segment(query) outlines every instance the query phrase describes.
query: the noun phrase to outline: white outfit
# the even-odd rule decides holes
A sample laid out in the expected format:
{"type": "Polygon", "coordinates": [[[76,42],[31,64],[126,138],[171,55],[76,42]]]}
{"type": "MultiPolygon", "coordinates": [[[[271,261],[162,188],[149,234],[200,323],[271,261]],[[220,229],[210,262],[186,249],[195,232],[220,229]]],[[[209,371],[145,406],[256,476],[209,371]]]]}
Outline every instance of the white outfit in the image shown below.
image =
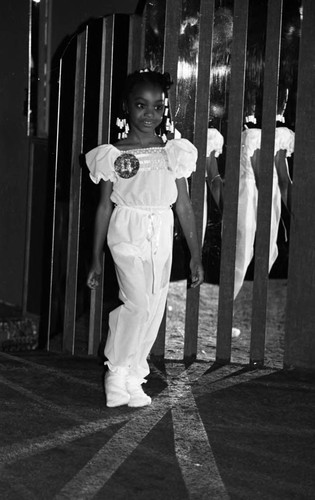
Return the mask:
{"type": "Polygon", "coordinates": [[[105,349],[108,365],[111,370],[121,367],[129,367],[131,372],[140,379],[146,376],[149,372],[147,357],[156,338],[163,315],[168,290],[171,267],[173,235],[173,213],[170,206],[177,200],[176,178],[189,177],[196,167],[197,149],[187,139],[174,139],[163,146],[122,151],[111,145],[102,145],[87,153],[86,161],[90,171],[90,177],[97,184],[101,179],[113,181],[112,201],[116,205],[110,220],[107,239],[115,264],[120,290],[120,298],[123,304],[110,313],[108,338],[105,349]],[[140,166],[138,172],[130,178],[122,178],[115,169],[115,160],[123,154],[132,154],[137,158],[140,166]]]}
{"type": "MultiPolygon", "coordinates": [[[[255,150],[260,149],[261,139],[261,129],[247,129],[242,132],[242,147],[240,165],[239,193],[237,231],[235,273],[234,298],[237,296],[244,281],[247,269],[253,257],[254,251],[254,244],[257,222],[257,213],[258,193],[253,170],[251,163],[251,158],[254,154],[255,150]]],[[[278,175],[274,163],[271,218],[270,237],[269,273],[278,255],[277,238],[281,212],[281,195],[278,180],[278,175]]],[[[275,155],[280,150],[286,150],[286,157],[291,156],[294,150],[294,132],[285,127],[278,127],[275,133],[275,155]]]]}
{"type": "Polygon", "coordinates": [[[222,152],[224,143],[224,139],[221,133],[215,128],[208,128],[207,137],[207,156],[209,156],[213,150],[215,154],[215,157],[218,157],[222,152]]]}
{"type": "MultiPolygon", "coordinates": [[[[209,157],[213,151],[216,159],[222,152],[224,141],[222,134],[215,128],[209,128],[207,134],[207,147],[206,156],[209,157]]],[[[203,222],[202,241],[204,241],[206,231],[207,223],[207,206],[208,202],[207,195],[207,184],[204,191],[204,203],[203,222]]]]}

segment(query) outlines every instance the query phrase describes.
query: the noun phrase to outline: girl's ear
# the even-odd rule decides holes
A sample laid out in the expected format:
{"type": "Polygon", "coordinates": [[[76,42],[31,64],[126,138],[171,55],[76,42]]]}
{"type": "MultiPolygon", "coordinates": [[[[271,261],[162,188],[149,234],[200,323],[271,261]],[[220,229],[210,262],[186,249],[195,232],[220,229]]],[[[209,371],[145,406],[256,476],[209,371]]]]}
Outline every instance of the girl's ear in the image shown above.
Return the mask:
{"type": "Polygon", "coordinates": [[[124,100],[122,104],[122,107],[124,114],[128,114],[128,106],[126,101],[124,100]]]}

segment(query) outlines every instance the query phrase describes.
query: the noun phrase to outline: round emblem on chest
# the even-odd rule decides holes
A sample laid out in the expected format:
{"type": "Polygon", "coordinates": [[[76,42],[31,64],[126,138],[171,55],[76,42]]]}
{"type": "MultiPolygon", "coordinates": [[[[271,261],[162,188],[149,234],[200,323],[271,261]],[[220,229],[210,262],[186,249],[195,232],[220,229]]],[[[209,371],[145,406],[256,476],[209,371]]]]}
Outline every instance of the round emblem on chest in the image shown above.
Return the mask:
{"type": "Polygon", "coordinates": [[[125,179],[128,179],[136,175],[140,167],[139,160],[132,154],[124,153],[117,158],[114,163],[114,168],[116,173],[121,177],[125,179]]]}

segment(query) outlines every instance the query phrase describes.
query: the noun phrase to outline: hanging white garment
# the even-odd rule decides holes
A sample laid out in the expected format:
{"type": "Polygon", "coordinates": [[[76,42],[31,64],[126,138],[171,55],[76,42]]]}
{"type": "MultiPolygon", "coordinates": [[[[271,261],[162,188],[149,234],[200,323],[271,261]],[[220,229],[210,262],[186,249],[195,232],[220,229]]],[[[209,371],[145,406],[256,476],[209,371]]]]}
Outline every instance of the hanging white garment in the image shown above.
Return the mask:
{"type": "MultiPolygon", "coordinates": [[[[213,151],[216,159],[222,152],[224,141],[222,134],[215,128],[208,128],[207,137],[207,149],[206,156],[209,157],[213,151]]],[[[208,205],[207,186],[206,182],[204,193],[204,202],[203,221],[202,240],[202,244],[203,244],[205,236],[207,224],[208,205]]]]}
{"type": "Polygon", "coordinates": [[[177,200],[176,179],[190,176],[196,167],[197,150],[187,139],[175,139],[162,146],[121,151],[111,145],[102,145],[87,153],[86,161],[90,171],[90,177],[97,184],[100,179],[113,181],[112,201],[116,205],[110,221],[107,240],[114,260],[120,291],[120,299],[124,303],[109,314],[109,333],[105,349],[109,367],[114,371],[116,367],[129,367],[134,375],[141,380],[149,373],[147,357],[156,338],[164,311],[170,276],[172,256],[173,232],[173,213],[170,206],[177,200]],[[138,169],[133,169],[131,178],[121,177],[116,160],[126,155],[131,155],[131,165],[138,161],[138,169]]]}
{"type": "MultiPolygon", "coordinates": [[[[237,296],[243,284],[247,269],[253,257],[254,251],[254,245],[257,223],[257,214],[258,192],[251,160],[254,154],[255,150],[260,149],[261,141],[261,129],[247,129],[242,132],[242,147],[240,165],[239,196],[238,207],[236,253],[234,293],[234,299],[237,296]]],[[[277,238],[279,225],[281,214],[281,195],[278,180],[278,176],[274,163],[273,168],[273,181],[270,234],[269,273],[278,255],[277,238]]],[[[294,132],[285,127],[280,127],[276,129],[275,138],[275,155],[280,150],[285,150],[287,158],[294,152],[294,132]]]]}

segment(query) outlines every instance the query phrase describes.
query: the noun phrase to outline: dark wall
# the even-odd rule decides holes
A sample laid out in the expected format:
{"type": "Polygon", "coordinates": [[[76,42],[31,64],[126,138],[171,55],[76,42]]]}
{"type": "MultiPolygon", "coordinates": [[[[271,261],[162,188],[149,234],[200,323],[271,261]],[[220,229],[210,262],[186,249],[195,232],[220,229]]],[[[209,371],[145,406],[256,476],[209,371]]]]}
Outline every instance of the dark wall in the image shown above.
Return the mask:
{"type": "Polygon", "coordinates": [[[11,0],[1,4],[0,28],[0,52],[1,68],[0,91],[0,159],[1,171],[0,194],[0,299],[15,304],[21,305],[22,299],[25,236],[27,193],[28,167],[28,147],[26,131],[26,119],[24,112],[25,90],[27,86],[28,50],[28,1],[11,0]]]}
{"type": "MultiPolygon", "coordinates": [[[[23,286],[27,201],[28,167],[28,143],[24,108],[28,78],[28,41],[29,1],[11,0],[1,4],[0,28],[0,45],[1,67],[0,92],[0,158],[1,172],[0,195],[0,300],[22,306],[23,286]]],[[[66,0],[52,0],[52,16],[51,55],[53,56],[62,43],[64,39],[73,35],[79,26],[91,18],[95,18],[114,13],[134,13],[139,0],[66,0]]]]}
{"type": "Polygon", "coordinates": [[[97,18],[114,13],[134,13],[139,0],[66,0],[67,9],[65,10],[65,0],[53,0],[52,9],[52,38],[51,53],[54,55],[60,44],[65,37],[70,36],[75,33],[79,26],[92,18],[97,18]]]}

